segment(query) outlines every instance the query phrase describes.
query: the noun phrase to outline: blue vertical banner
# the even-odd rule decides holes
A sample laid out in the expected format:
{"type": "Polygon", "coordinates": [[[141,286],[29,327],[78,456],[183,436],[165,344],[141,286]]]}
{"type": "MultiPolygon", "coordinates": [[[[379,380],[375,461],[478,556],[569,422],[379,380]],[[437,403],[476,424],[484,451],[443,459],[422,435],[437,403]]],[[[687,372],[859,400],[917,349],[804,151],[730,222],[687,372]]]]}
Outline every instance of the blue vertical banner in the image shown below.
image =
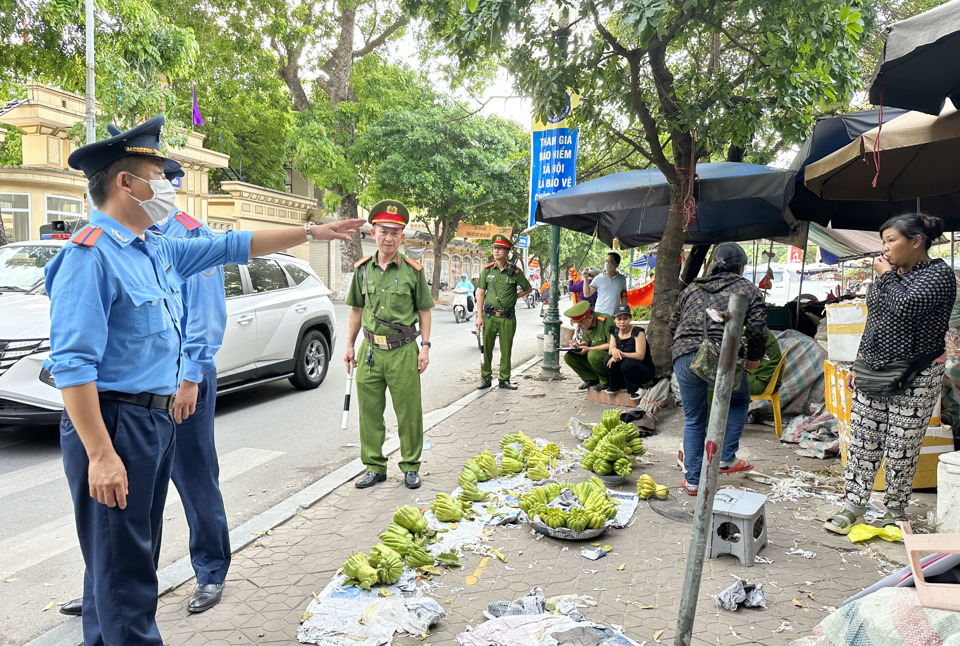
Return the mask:
{"type": "Polygon", "coordinates": [[[530,206],[528,218],[528,226],[534,226],[537,200],[543,197],[574,186],[576,182],[576,168],[578,137],[578,130],[569,128],[567,119],[572,110],[579,105],[579,95],[573,94],[566,93],[567,104],[565,110],[559,115],[549,117],[546,124],[534,118],[532,130],[530,206]]]}

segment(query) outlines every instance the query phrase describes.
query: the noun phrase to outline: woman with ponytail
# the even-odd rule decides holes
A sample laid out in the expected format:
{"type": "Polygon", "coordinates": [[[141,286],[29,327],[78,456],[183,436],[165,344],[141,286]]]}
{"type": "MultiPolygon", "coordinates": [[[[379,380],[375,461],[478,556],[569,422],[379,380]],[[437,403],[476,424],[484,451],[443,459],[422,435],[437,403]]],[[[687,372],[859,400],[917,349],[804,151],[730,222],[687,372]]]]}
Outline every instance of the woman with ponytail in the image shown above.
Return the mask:
{"type": "Polygon", "coordinates": [[[956,295],[956,279],[953,271],[942,259],[931,259],[927,251],[945,229],[941,219],[923,214],[906,214],[892,217],[880,228],[882,255],[874,260],[874,270],[878,276],[867,296],[868,314],[856,361],[847,378],[846,389],[852,393],[851,434],[845,474],[844,509],[825,522],[824,529],[839,534],[847,534],[852,526],[861,522],[881,460],[885,459],[885,513],[881,523],[887,527],[904,519],[920,452],[933,409],[940,395],[944,370],[945,337],[956,295]]]}

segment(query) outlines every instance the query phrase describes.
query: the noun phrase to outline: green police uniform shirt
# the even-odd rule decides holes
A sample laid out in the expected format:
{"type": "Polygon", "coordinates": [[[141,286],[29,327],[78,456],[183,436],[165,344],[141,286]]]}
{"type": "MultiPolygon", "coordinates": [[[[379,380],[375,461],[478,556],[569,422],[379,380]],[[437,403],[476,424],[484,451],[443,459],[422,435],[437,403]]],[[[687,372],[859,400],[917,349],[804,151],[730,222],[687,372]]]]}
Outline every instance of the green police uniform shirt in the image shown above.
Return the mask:
{"type": "Polygon", "coordinates": [[[397,331],[375,322],[373,317],[392,323],[407,326],[413,325],[419,321],[419,312],[433,308],[434,304],[422,265],[398,252],[395,259],[383,270],[376,259],[376,255],[365,258],[357,263],[346,301],[347,305],[362,308],[362,327],[378,335],[394,335],[397,331]],[[365,266],[366,268],[366,293],[370,296],[367,303],[363,283],[365,266]]]}
{"type": "Polygon", "coordinates": [[[476,289],[485,290],[484,303],[490,305],[496,310],[506,310],[514,308],[517,300],[517,285],[523,290],[531,289],[530,284],[520,269],[513,265],[507,265],[502,271],[498,269],[496,263],[490,263],[481,271],[476,289]]]}
{"type": "Polygon", "coordinates": [[[602,313],[595,313],[593,325],[589,328],[581,332],[583,342],[580,344],[592,347],[603,345],[609,343],[610,333],[610,324],[613,320],[612,316],[602,313]]]}

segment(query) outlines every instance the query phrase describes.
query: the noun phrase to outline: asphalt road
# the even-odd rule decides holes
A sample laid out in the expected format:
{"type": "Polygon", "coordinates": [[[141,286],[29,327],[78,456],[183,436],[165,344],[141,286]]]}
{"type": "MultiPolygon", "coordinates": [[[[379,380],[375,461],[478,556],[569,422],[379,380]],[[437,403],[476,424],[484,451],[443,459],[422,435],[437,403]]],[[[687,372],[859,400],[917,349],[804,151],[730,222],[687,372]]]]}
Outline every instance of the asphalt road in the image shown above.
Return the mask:
{"type": "MultiPolygon", "coordinates": [[[[339,338],[326,380],[316,391],[297,391],[284,380],[219,397],[216,421],[217,443],[221,464],[221,486],[231,529],[358,456],[357,413],[354,405],[347,431],[340,430],[346,375],[342,360],[348,307],[337,304],[339,338]]],[[[0,646],[21,644],[62,622],[59,605],[81,594],[83,565],[77,541],[56,428],[0,427],[0,609],[0,646]]],[[[475,321],[455,324],[451,310],[439,307],[434,312],[431,363],[421,380],[425,413],[442,407],[474,389],[479,382],[480,354],[472,330],[475,321]]],[[[179,500],[172,485],[166,511],[160,567],[167,565],[187,554],[188,531],[179,500]]],[[[536,335],[543,331],[539,310],[520,306],[513,356],[514,366],[527,360],[537,352],[536,335]]],[[[389,432],[395,431],[395,416],[388,402],[386,418],[389,432]]],[[[494,373],[499,358],[494,354],[494,373]]],[[[399,472],[389,476],[399,480],[399,472]]]]}

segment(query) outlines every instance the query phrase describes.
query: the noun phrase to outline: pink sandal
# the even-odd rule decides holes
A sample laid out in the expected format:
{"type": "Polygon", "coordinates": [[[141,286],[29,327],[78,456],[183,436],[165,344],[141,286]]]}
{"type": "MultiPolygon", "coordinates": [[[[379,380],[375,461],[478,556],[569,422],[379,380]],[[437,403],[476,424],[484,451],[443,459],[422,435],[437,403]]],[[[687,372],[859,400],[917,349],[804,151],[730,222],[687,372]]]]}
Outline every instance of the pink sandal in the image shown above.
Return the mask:
{"type": "Polygon", "coordinates": [[[719,469],[719,474],[727,474],[750,471],[754,468],[752,464],[740,459],[733,465],[726,467],[721,466],[719,469]]]}
{"type": "Polygon", "coordinates": [[[681,486],[681,490],[685,493],[690,496],[697,496],[698,492],[698,485],[688,485],[686,479],[683,479],[681,486]]]}

